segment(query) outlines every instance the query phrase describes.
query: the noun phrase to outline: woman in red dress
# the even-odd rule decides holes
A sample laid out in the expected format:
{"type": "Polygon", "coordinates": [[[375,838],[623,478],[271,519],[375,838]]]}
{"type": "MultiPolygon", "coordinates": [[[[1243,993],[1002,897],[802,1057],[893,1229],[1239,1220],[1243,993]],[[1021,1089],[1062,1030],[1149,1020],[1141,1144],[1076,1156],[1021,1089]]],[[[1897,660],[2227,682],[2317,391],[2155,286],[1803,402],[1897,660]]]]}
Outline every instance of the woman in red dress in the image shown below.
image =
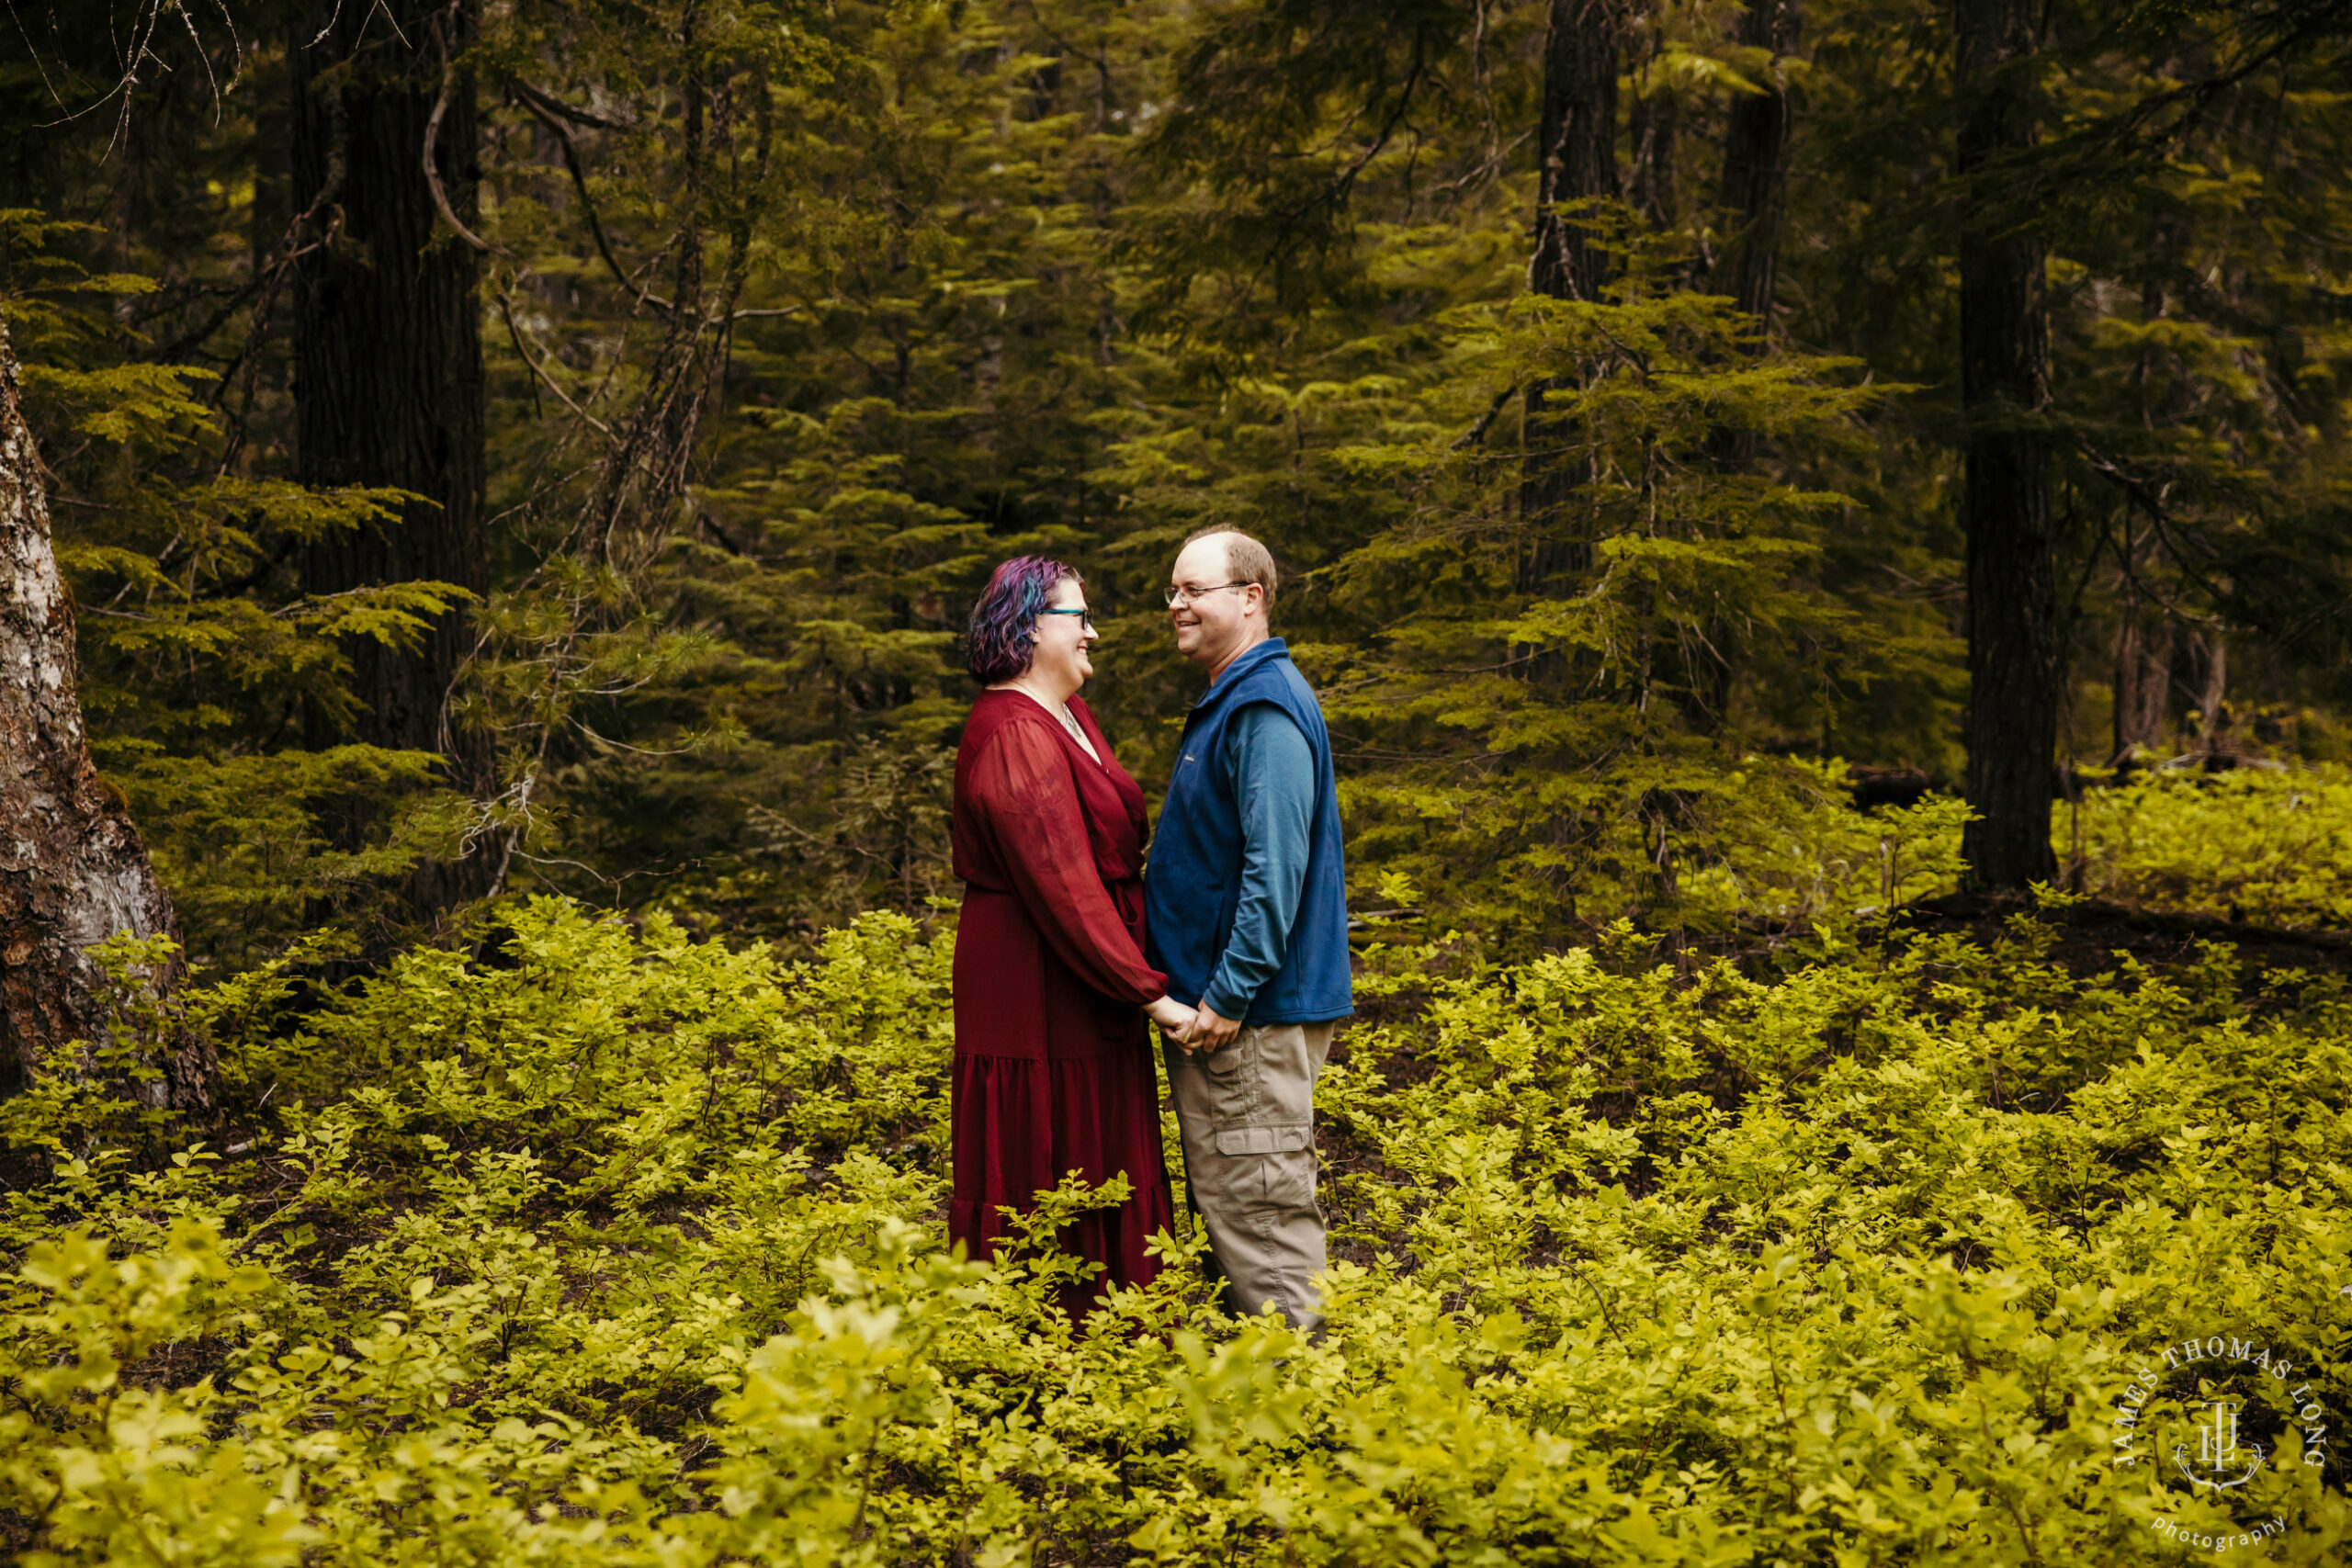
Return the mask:
{"type": "Polygon", "coordinates": [[[1057,562],[1018,557],[997,569],[974,612],[967,647],[970,671],[984,686],[966,727],[956,764],[953,818],[954,870],[966,886],[954,963],[953,1192],[948,1232],[976,1258],[988,1258],[1007,1228],[1001,1208],[1023,1209],[1073,1170],[1092,1185],[1124,1173],[1133,1191],[1122,1205],[1089,1212],[1062,1233],[1060,1246],[1102,1269],[1063,1303],[1077,1316],[1110,1284],[1143,1284],[1158,1271],[1145,1243],[1174,1221],[1159,1128],[1156,1067],[1147,1019],[1180,1031],[1193,1011],[1165,996],[1166,976],[1144,962],[1143,850],[1148,829],[1144,797],[1075,694],[1090,673],[1093,631],[1078,574],[1057,562]]]}

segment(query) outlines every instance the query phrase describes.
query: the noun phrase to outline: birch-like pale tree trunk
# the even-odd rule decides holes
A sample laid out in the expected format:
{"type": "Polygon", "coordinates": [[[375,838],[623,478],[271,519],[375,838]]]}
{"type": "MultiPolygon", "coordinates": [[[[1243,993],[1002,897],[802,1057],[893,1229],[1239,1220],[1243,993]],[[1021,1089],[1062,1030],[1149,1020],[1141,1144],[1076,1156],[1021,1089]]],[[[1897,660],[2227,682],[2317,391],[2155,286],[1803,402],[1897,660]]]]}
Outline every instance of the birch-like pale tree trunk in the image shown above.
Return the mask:
{"type": "MultiPolygon", "coordinates": [[[[89,948],[121,931],[141,937],[173,931],[172,910],[120,794],[98,777],[86,743],[78,699],[74,606],[57,569],[41,465],[20,406],[18,367],[5,322],[0,322],[0,1090],[14,1091],[45,1072],[78,1070],[77,1043],[99,1039],[112,1022],[89,948]]],[[[203,1062],[177,1042],[157,1042],[166,1073],[142,1095],[152,1103],[198,1103],[205,1095],[203,1062]]],[[[175,987],[182,970],[175,957],[166,972],[149,977],[159,988],[175,987]]]]}

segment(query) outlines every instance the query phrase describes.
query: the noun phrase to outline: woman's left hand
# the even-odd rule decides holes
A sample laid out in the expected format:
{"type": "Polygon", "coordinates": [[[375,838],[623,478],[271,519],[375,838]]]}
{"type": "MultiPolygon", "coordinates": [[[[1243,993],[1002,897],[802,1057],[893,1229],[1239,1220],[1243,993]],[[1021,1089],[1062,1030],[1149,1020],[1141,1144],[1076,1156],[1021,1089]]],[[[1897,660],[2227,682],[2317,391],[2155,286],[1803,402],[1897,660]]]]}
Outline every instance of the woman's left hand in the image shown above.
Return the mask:
{"type": "Polygon", "coordinates": [[[1193,1021],[1197,1010],[1165,995],[1146,1005],[1144,1010],[1154,1023],[1172,1038],[1182,1036],[1193,1021]]]}

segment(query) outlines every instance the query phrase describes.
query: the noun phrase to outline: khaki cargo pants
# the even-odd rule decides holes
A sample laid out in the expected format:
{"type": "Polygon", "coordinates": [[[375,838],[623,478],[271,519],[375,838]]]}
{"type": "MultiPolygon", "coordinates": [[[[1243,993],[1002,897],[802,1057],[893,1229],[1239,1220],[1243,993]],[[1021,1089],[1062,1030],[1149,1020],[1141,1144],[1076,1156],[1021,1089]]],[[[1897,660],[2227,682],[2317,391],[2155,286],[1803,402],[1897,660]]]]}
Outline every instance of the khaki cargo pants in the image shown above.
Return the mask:
{"type": "Polygon", "coordinates": [[[1206,1227],[1211,1248],[1229,1288],[1231,1307],[1253,1316],[1270,1301],[1299,1329],[1315,1329],[1323,1315],[1312,1279],[1326,1264],[1324,1219],[1317,1201],[1317,1159],[1313,1133],[1313,1089],[1326,1062],[1335,1025],[1326,1022],[1246,1027],[1227,1044],[1213,1052],[1164,1047],[1170,1084],[1181,1124],[1189,1193],[1206,1227]]]}

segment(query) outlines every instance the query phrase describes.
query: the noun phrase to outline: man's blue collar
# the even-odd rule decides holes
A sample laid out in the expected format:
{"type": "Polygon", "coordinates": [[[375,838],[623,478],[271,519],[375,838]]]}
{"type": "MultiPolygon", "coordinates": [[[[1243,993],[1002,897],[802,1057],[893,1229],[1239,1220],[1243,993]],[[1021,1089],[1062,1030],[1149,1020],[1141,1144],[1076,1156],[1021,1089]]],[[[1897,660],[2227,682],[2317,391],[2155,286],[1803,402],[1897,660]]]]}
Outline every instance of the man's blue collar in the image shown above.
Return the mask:
{"type": "Polygon", "coordinates": [[[1238,656],[1214,681],[1194,705],[1198,708],[1234,686],[1237,678],[1245,675],[1259,665],[1276,658],[1287,658],[1286,641],[1279,637],[1270,637],[1238,656]]]}

